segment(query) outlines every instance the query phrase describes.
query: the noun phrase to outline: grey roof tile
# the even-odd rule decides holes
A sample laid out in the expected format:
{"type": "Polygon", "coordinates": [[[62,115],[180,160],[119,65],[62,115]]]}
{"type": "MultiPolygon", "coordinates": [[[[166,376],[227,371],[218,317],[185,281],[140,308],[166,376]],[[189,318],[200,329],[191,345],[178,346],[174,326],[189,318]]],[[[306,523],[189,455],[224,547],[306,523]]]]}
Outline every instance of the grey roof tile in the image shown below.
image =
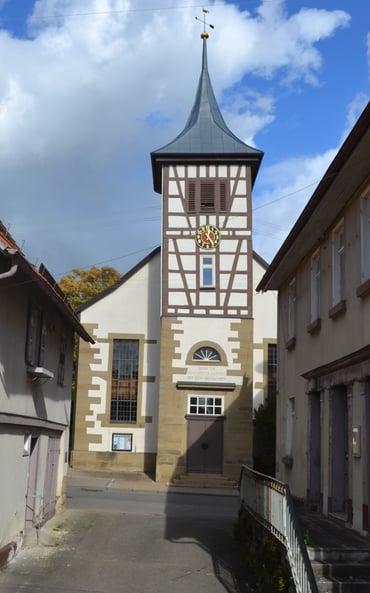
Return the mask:
{"type": "Polygon", "coordinates": [[[256,176],[263,156],[263,152],[247,145],[234,135],[227,126],[223,118],[215,97],[208,71],[206,39],[203,39],[202,69],[194,103],[188,119],[183,130],[173,141],[151,153],[153,171],[154,187],[155,191],[161,192],[161,168],[164,161],[191,161],[210,159],[218,157],[224,157],[224,161],[240,160],[251,161],[253,182],[256,176]]]}

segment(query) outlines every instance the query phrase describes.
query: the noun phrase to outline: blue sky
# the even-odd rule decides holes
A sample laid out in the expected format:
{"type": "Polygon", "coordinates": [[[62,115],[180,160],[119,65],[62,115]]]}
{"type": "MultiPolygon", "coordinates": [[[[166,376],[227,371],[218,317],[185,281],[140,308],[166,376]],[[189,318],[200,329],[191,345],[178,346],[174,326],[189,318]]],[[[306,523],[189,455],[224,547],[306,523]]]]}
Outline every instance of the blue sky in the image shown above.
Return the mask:
{"type": "MultiPolygon", "coordinates": [[[[186,0],[37,0],[0,0],[0,217],[33,263],[44,263],[57,278],[72,269],[107,264],[125,272],[160,243],[161,198],[152,189],[150,152],[172,140],[183,128],[193,102],[201,65],[201,31],[202,5],[186,0]]],[[[270,262],[369,99],[370,11],[366,2],[349,0],[246,0],[238,2],[208,2],[208,19],[215,27],[208,41],[208,63],[212,83],[227,124],[238,137],[266,153],[254,189],[254,249],[270,262]]]]}

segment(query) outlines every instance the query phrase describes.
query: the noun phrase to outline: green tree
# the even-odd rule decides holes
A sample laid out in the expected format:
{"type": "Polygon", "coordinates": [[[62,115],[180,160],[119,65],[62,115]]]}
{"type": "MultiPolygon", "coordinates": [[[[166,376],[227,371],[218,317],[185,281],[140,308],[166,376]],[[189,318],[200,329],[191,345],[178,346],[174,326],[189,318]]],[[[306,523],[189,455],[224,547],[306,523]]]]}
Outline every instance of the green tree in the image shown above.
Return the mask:
{"type": "Polygon", "coordinates": [[[72,308],[74,309],[83,304],[117,282],[121,275],[116,269],[108,266],[104,266],[100,268],[93,266],[89,270],[73,269],[71,273],[61,278],[59,285],[62,290],[67,297],[72,308]]]}

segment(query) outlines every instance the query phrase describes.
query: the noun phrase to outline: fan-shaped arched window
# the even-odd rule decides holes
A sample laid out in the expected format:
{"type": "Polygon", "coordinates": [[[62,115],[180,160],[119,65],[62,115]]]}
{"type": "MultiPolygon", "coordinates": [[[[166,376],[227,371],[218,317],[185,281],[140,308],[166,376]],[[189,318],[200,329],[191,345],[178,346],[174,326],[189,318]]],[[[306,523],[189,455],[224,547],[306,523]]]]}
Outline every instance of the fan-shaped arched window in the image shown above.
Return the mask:
{"type": "Polygon", "coordinates": [[[192,359],[193,361],[210,362],[217,362],[222,361],[219,352],[215,349],[209,346],[205,346],[197,349],[194,353],[192,359]]]}

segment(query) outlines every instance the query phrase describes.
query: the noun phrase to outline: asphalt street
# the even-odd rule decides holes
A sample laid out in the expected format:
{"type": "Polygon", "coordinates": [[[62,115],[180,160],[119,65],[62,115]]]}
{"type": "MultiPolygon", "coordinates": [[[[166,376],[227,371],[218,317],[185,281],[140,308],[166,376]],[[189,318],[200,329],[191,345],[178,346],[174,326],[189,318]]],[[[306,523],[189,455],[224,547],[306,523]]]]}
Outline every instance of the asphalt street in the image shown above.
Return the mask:
{"type": "Polygon", "coordinates": [[[243,593],[247,591],[241,571],[238,548],[232,536],[238,510],[238,498],[217,493],[158,491],[154,488],[142,490],[116,488],[112,480],[99,478],[86,480],[82,477],[68,481],[66,506],[40,530],[39,545],[35,533],[29,534],[27,547],[0,573],[0,593],[187,593],[191,592],[214,593],[243,593]]]}

